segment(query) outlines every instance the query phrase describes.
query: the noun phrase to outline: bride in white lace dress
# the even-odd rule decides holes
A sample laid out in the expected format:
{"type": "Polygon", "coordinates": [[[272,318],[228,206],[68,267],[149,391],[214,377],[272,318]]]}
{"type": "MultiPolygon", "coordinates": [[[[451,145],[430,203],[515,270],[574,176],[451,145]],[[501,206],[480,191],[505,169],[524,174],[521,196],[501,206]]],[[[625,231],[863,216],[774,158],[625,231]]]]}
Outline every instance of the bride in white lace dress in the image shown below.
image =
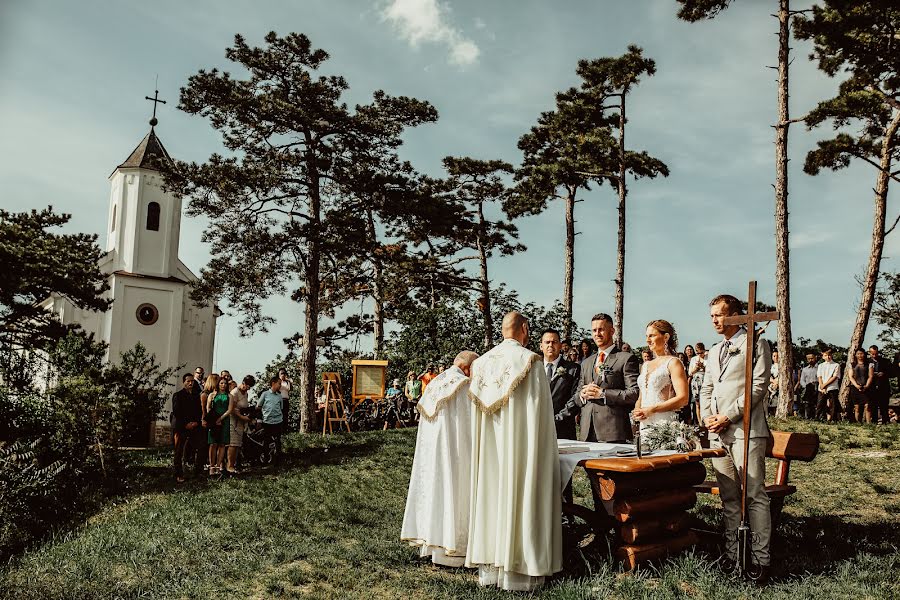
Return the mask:
{"type": "Polygon", "coordinates": [[[646,331],[647,346],[655,358],[643,364],[638,378],[639,398],[632,414],[635,419],[641,423],[641,429],[648,425],[677,419],[679,410],[689,402],[689,388],[684,366],[676,357],[677,336],[672,324],[664,320],[655,320],[648,325],[646,331]]]}

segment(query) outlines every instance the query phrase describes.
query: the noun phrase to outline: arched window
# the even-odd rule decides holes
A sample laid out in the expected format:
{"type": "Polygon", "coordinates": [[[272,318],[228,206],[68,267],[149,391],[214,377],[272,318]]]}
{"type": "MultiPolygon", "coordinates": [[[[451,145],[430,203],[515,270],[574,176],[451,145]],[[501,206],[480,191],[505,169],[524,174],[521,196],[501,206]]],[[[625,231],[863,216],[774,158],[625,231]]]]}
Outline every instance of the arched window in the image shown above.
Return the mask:
{"type": "Polygon", "coordinates": [[[117,205],[114,205],[113,208],[112,215],[111,232],[114,232],[116,227],[117,205]]]}
{"type": "Polygon", "coordinates": [[[160,215],[160,205],[156,202],[150,202],[148,206],[147,215],[146,230],[159,231],[160,215]]]}

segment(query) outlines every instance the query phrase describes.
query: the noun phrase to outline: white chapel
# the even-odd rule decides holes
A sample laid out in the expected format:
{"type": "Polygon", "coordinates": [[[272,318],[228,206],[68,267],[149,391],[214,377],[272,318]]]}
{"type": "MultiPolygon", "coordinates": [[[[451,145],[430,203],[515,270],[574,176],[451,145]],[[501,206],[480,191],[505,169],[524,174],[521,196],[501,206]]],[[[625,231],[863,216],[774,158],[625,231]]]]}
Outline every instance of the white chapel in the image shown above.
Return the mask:
{"type": "MultiPolygon", "coordinates": [[[[101,271],[108,274],[109,296],[113,301],[111,308],[104,313],[80,310],[64,298],[52,296],[45,305],[66,324],[75,323],[108,345],[108,359],[113,361],[140,341],[164,368],[184,365],[185,373],[200,365],[211,372],[218,309],[214,305],[199,306],[190,299],[190,284],[199,278],[178,258],[182,200],[161,188],[162,178],[154,165],[171,159],[155,131],[156,120],[154,116],[150,131],[125,160],[109,176],[110,183],[106,251],[99,264],[101,271]]],[[[162,415],[167,416],[170,410],[168,400],[162,415]]]]}

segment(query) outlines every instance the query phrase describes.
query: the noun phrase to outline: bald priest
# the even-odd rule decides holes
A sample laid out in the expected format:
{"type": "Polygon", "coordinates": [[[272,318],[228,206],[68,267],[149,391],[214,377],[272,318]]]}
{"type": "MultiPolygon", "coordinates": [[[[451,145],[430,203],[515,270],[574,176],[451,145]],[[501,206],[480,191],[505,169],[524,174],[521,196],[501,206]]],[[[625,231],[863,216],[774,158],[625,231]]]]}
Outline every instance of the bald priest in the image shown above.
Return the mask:
{"type": "Polygon", "coordinates": [[[430,558],[434,564],[452,567],[463,567],[468,537],[470,490],[472,404],[468,397],[470,365],[479,356],[470,350],[458,353],[452,367],[439,374],[429,383],[417,405],[421,417],[418,428],[416,447],[401,534],[401,539],[419,548],[420,556],[430,558]]]}
{"type": "Polygon", "coordinates": [[[562,569],[561,510],[559,459],[552,400],[545,370],[541,367],[542,358],[525,347],[529,337],[528,321],[520,314],[512,311],[504,317],[502,328],[504,340],[472,364],[469,396],[476,408],[473,421],[471,499],[466,566],[479,568],[479,584],[517,591],[532,591],[541,586],[546,578],[562,569]]]}

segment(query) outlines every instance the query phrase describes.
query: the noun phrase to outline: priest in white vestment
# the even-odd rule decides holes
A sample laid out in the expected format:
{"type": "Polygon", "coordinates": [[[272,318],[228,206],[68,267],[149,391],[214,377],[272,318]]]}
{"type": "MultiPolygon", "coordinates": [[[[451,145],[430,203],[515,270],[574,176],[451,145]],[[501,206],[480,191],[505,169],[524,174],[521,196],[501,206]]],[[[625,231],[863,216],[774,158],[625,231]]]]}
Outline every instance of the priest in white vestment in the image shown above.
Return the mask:
{"type": "Polygon", "coordinates": [[[516,591],[531,591],[543,584],[544,578],[562,570],[561,509],[559,459],[551,395],[541,357],[525,348],[529,334],[527,320],[516,311],[505,315],[502,328],[504,341],[472,364],[469,396],[476,406],[473,422],[472,482],[468,545],[465,565],[479,568],[479,583],[516,591]]]}
{"type": "Polygon", "coordinates": [[[442,372],[429,383],[417,405],[421,417],[418,426],[417,441],[400,539],[420,548],[421,557],[430,557],[434,564],[452,567],[463,567],[467,543],[469,519],[471,450],[471,426],[473,406],[468,397],[470,364],[479,356],[472,351],[463,351],[456,357],[453,367],[442,372]]]}

